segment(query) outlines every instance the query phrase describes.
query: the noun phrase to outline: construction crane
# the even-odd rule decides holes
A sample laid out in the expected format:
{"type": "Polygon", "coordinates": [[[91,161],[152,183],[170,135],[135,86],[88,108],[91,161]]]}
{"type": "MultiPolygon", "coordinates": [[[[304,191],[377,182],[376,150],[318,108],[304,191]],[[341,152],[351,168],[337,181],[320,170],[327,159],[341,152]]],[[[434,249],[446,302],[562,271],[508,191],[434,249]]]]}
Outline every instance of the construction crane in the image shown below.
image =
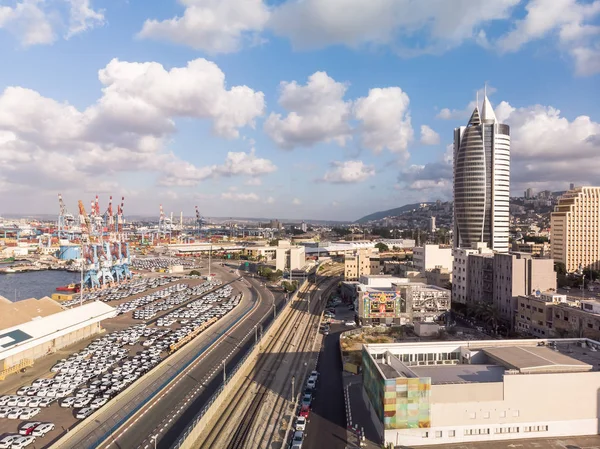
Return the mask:
{"type": "Polygon", "coordinates": [[[198,206],[195,206],[195,215],[196,219],[195,224],[195,234],[199,236],[201,233],[201,229],[203,225],[203,220],[201,216],[199,211],[198,206]]]}
{"type": "Polygon", "coordinates": [[[112,202],[112,196],[110,196],[108,205],[107,209],[104,214],[104,222],[106,225],[106,230],[108,234],[108,240],[114,240],[115,236],[115,218],[113,213],[112,202]]]}
{"type": "Polygon", "coordinates": [[[58,194],[59,204],[58,229],[57,235],[60,240],[64,231],[70,230],[75,220],[73,215],[69,213],[64,202],[60,193],[58,194]]]}

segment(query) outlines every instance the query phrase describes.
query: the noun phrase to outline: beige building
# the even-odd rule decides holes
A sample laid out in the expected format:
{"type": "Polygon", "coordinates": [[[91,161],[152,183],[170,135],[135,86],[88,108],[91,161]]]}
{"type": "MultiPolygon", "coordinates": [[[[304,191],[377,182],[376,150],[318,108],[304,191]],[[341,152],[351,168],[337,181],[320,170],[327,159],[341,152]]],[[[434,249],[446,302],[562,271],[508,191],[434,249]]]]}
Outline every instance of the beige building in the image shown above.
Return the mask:
{"type": "Polygon", "coordinates": [[[452,272],[445,268],[435,268],[432,270],[430,270],[425,273],[426,283],[437,286],[446,288],[452,280],[452,272]]]}
{"type": "Polygon", "coordinates": [[[558,262],[563,262],[568,272],[574,272],[581,268],[585,270],[592,269],[596,270],[600,269],[600,187],[577,187],[563,195],[551,215],[551,257],[558,262]]]}
{"type": "Polygon", "coordinates": [[[460,443],[585,435],[597,435],[600,424],[597,399],[600,388],[600,342],[586,339],[510,340],[430,342],[362,345],[363,398],[370,403],[371,417],[385,445],[408,447],[460,443]]]}
{"type": "Polygon", "coordinates": [[[364,249],[359,249],[352,255],[346,255],[344,261],[344,275],[346,281],[356,281],[360,276],[367,275],[374,275],[381,274],[381,268],[379,255],[377,251],[369,248],[362,248],[364,249]]]}
{"type": "Polygon", "coordinates": [[[305,246],[295,246],[291,247],[278,247],[276,250],[276,269],[281,271],[301,269],[305,267],[306,263],[305,246]]]}
{"type": "Polygon", "coordinates": [[[413,260],[415,269],[421,271],[427,271],[436,268],[444,268],[451,271],[453,259],[452,248],[448,247],[441,247],[438,245],[428,244],[423,246],[413,248],[413,260]]]}
{"type": "Polygon", "coordinates": [[[252,260],[261,261],[270,261],[276,259],[276,253],[277,247],[273,246],[249,246],[251,247],[246,247],[242,250],[242,254],[252,260]]]}
{"type": "Polygon", "coordinates": [[[455,248],[453,251],[454,260],[452,270],[452,302],[457,303],[466,304],[468,295],[468,259],[470,255],[477,254],[493,254],[493,251],[487,247],[487,244],[483,243],[478,243],[472,248],[455,248]]]}
{"type": "Polygon", "coordinates": [[[519,253],[512,254],[495,254],[493,261],[493,303],[497,308],[503,320],[514,326],[517,307],[517,297],[530,295],[538,291],[556,291],[557,285],[557,277],[555,272],[553,259],[542,259],[532,258],[531,254],[519,253]]]}
{"type": "Polygon", "coordinates": [[[516,319],[516,330],[521,334],[539,337],[581,337],[595,339],[600,339],[600,302],[595,299],[585,299],[570,297],[552,292],[543,292],[538,295],[522,296],[517,298],[518,308],[516,319]]]}
{"type": "Polygon", "coordinates": [[[515,252],[528,253],[535,257],[550,257],[550,244],[547,242],[541,243],[527,242],[523,242],[519,243],[515,242],[512,245],[512,251],[515,252]]]}

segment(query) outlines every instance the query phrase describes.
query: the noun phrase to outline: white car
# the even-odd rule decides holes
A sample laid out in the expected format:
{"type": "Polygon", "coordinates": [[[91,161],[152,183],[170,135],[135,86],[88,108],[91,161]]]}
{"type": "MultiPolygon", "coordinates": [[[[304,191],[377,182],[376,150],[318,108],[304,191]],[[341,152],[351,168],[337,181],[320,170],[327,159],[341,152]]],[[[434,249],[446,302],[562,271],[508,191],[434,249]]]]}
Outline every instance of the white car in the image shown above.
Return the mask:
{"type": "Polygon", "coordinates": [[[43,423],[43,424],[36,426],[32,433],[32,435],[42,437],[46,435],[49,432],[55,429],[55,425],[52,423],[43,423]]]}
{"type": "Polygon", "coordinates": [[[316,379],[311,377],[307,381],[306,387],[310,389],[314,389],[316,386],[316,379]]]}
{"type": "Polygon", "coordinates": [[[17,406],[22,407],[27,407],[30,402],[32,398],[27,396],[23,396],[18,400],[17,405],[17,406]]]}
{"type": "Polygon", "coordinates": [[[39,397],[34,397],[33,399],[32,397],[28,405],[30,407],[39,407],[43,399],[39,397]]]}
{"type": "Polygon", "coordinates": [[[66,397],[60,401],[60,407],[64,408],[68,408],[72,407],[77,398],[73,397],[66,397]]]}
{"type": "Polygon", "coordinates": [[[56,399],[54,398],[44,398],[39,402],[40,407],[47,407],[53,403],[56,399]]]}
{"type": "Polygon", "coordinates": [[[94,411],[94,409],[90,408],[82,408],[77,412],[76,417],[78,419],[84,419],[90,416],[94,411]]]}
{"type": "Polygon", "coordinates": [[[354,326],[357,324],[353,321],[346,321],[344,324],[347,326],[354,326]]]}
{"type": "Polygon", "coordinates": [[[295,430],[298,431],[304,431],[306,428],[306,424],[307,422],[305,417],[297,417],[295,426],[295,430]]]}
{"type": "Polygon", "coordinates": [[[28,436],[21,436],[12,441],[11,449],[22,449],[26,447],[35,442],[36,439],[35,436],[30,435],[28,436]]]}
{"type": "Polygon", "coordinates": [[[83,408],[87,406],[92,400],[92,398],[84,397],[82,398],[78,398],[74,401],[73,406],[75,408],[83,408]]]}
{"type": "Polygon", "coordinates": [[[7,416],[8,419],[18,419],[22,413],[23,413],[24,409],[20,407],[13,407],[9,412],[7,416]]]}
{"type": "Polygon", "coordinates": [[[28,420],[37,415],[41,410],[42,409],[35,407],[37,408],[25,408],[19,416],[20,419],[28,420]]]}
{"type": "Polygon", "coordinates": [[[13,435],[8,435],[0,439],[0,449],[9,449],[11,446],[13,441],[21,436],[17,434],[11,434],[13,435]]]}
{"type": "Polygon", "coordinates": [[[31,422],[27,423],[20,428],[19,430],[19,434],[22,435],[27,435],[32,433],[32,430],[29,430],[36,427],[41,424],[43,424],[39,421],[34,421],[36,422],[31,422]]]}
{"type": "Polygon", "coordinates": [[[103,398],[97,398],[93,400],[90,404],[90,407],[94,409],[97,409],[101,407],[107,403],[109,399],[101,397],[103,398]]]}

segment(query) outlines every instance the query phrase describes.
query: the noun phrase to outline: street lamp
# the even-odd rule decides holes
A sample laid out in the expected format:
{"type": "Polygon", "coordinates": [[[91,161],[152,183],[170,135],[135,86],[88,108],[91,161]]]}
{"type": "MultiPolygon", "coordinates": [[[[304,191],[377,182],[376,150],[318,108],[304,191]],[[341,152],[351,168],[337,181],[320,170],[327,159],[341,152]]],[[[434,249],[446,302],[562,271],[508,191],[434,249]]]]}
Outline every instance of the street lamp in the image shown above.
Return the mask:
{"type": "Polygon", "coordinates": [[[157,441],[158,435],[155,435],[150,438],[153,440],[154,444],[154,449],[158,448],[157,447],[157,441]]]}

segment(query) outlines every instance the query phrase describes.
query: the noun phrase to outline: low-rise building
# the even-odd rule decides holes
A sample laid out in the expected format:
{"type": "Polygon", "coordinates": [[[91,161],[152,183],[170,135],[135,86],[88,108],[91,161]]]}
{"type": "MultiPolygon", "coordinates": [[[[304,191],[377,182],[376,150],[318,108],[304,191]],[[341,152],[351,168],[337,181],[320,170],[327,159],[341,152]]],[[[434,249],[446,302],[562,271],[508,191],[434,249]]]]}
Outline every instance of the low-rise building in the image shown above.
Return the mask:
{"type": "Polygon", "coordinates": [[[305,246],[293,246],[291,247],[277,247],[276,252],[276,269],[281,271],[298,270],[304,268],[306,265],[305,246]]]}
{"type": "Polygon", "coordinates": [[[272,246],[250,246],[243,249],[242,254],[252,260],[263,261],[270,261],[276,259],[276,251],[278,247],[272,246]]]}
{"type": "Polygon", "coordinates": [[[371,417],[385,445],[408,447],[489,441],[584,435],[597,435],[600,423],[596,396],[600,390],[600,342],[588,339],[551,339],[535,340],[514,340],[429,342],[362,345],[363,398],[370,404],[371,417]]]}
{"type": "Polygon", "coordinates": [[[423,272],[437,268],[443,268],[452,271],[453,259],[452,248],[448,247],[440,247],[440,245],[428,244],[419,247],[415,247],[413,250],[413,260],[415,269],[423,272]]]}
{"type": "Polygon", "coordinates": [[[521,296],[517,298],[518,306],[516,317],[516,330],[523,335],[530,335],[538,337],[582,337],[600,340],[600,301],[593,299],[586,299],[570,297],[552,292],[540,292],[539,294],[527,296],[521,296]]]}
{"type": "Polygon", "coordinates": [[[547,242],[540,243],[528,242],[514,242],[512,245],[512,252],[528,253],[535,257],[539,257],[542,258],[546,257],[550,257],[550,244],[547,242]]]}
{"type": "Polygon", "coordinates": [[[375,275],[381,273],[381,266],[378,252],[371,249],[359,249],[352,255],[346,255],[344,261],[344,280],[349,281],[358,280],[359,277],[365,275],[375,275]]]}
{"type": "Polygon", "coordinates": [[[452,281],[452,272],[447,269],[438,267],[428,271],[425,273],[426,283],[437,286],[446,288],[452,281]]]}
{"type": "Polygon", "coordinates": [[[357,286],[357,296],[355,308],[361,325],[397,325],[410,324],[416,321],[434,321],[450,309],[450,290],[418,282],[413,282],[408,278],[397,278],[388,286],[372,286],[361,284],[357,286]]]}

